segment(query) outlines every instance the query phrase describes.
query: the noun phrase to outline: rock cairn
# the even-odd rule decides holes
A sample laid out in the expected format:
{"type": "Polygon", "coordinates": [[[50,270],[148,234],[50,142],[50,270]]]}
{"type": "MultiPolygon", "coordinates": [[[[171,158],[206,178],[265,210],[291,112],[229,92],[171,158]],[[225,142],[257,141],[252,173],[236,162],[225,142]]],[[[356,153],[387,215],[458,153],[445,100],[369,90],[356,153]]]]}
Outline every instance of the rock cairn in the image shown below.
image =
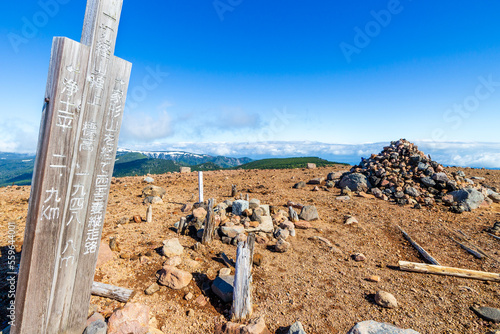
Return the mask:
{"type": "MultiPolygon", "coordinates": [[[[239,241],[245,241],[249,233],[255,233],[257,243],[264,244],[271,242],[276,242],[275,251],[280,252],[285,252],[290,248],[290,244],[285,240],[296,235],[296,228],[301,229],[313,227],[309,222],[320,219],[315,206],[306,206],[288,201],[286,206],[288,210],[280,207],[261,204],[259,200],[254,198],[248,201],[243,199],[229,200],[215,204],[213,208],[215,215],[215,225],[214,238],[226,244],[231,244],[236,246],[239,241]]],[[[194,208],[185,218],[185,227],[180,227],[180,222],[176,224],[179,234],[192,235],[201,240],[208,210],[207,203],[196,203],[192,205],[186,203],[185,207],[194,208]]]]}
{"type": "Polygon", "coordinates": [[[404,139],[400,139],[383,148],[379,154],[373,154],[367,159],[362,158],[360,164],[352,167],[350,171],[341,175],[334,173],[328,174],[328,180],[337,180],[336,184],[344,193],[357,192],[363,194],[369,192],[379,199],[393,201],[401,205],[411,204],[420,209],[421,205],[431,206],[440,203],[450,206],[453,211],[458,212],[469,211],[480,206],[492,191],[475,185],[473,180],[466,178],[464,171],[449,172],[441,165],[419,150],[416,145],[404,139]]]}

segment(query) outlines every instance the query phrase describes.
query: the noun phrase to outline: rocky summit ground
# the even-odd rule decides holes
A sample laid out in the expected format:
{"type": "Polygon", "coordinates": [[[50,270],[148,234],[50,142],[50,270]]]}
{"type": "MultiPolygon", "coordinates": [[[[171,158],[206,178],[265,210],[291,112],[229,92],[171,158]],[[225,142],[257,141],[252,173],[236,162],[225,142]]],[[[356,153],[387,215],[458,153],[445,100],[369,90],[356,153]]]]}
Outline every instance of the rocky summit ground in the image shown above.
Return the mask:
{"type": "MultiPolygon", "coordinates": [[[[316,206],[321,220],[311,222],[313,229],[296,229],[296,236],[287,238],[292,247],[285,253],[275,253],[273,246],[276,241],[270,240],[268,245],[256,244],[255,252],[263,255],[262,265],[253,268],[254,315],[263,315],[271,333],[287,333],[290,325],[299,319],[307,333],[345,333],[355,324],[364,320],[373,320],[415,330],[421,333],[485,333],[499,326],[478,317],[470,308],[477,306],[500,307],[499,283],[398,271],[398,260],[425,262],[399,232],[398,225],[439,261],[441,265],[500,273],[500,242],[483,232],[500,219],[500,203],[459,214],[452,213],[442,204],[415,210],[411,205],[402,206],[386,201],[353,195],[350,200],[336,200],[341,191],[336,188],[313,190],[314,184],[297,190],[292,188],[297,182],[322,177],[333,171],[349,171],[350,165],[315,169],[214,171],[205,173],[205,198],[213,197],[219,202],[229,199],[232,184],[236,184],[239,192],[285,210],[288,201],[316,206]],[[451,231],[467,235],[472,243],[482,248],[492,258],[476,259],[450,239],[451,231]],[[383,308],[375,303],[375,294],[380,290],[391,293],[397,300],[398,308],[383,308]],[[358,262],[352,258],[354,253],[363,253],[367,260],[358,262]],[[354,216],[359,223],[345,224],[346,215],[354,216]],[[329,239],[333,247],[311,236],[329,239]],[[368,280],[372,276],[379,276],[379,282],[368,280]]],[[[206,291],[208,303],[198,298],[211,280],[215,279],[219,270],[226,267],[218,256],[222,252],[235,259],[236,247],[215,240],[211,247],[193,247],[198,241],[192,236],[179,236],[180,244],[184,246],[183,263],[178,267],[193,274],[193,280],[182,290],[173,290],[164,286],[150,296],[143,291],[157,280],[156,274],[166,260],[161,254],[163,241],[177,236],[174,224],[187,214],[180,211],[183,204],[197,202],[197,173],[183,174],[154,175],[154,184],[167,189],[162,203],[153,205],[153,221],[136,223],[130,219],[139,214],[145,221],[147,208],[141,196],[145,177],[123,177],[112,184],[102,241],[115,237],[120,249],[113,252],[113,259],[96,269],[95,280],[136,290],[133,301],[150,307],[153,326],[165,333],[213,333],[215,326],[228,320],[230,304],[224,303],[210,291],[206,291]],[[190,291],[193,298],[185,300],[190,291]]],[[[30,187],[0,187],[1,231],[6,231],[8,222],[15,222],[17,227],[16,251],[21,250],[30,187]]],[[[482,183],[500,190],[500,171],[480,169],[463,169],[468,176],[485,177],[482,183]]],[[[92,297],[91,303],[95,309],[107,317],[124,304],[106,298],[92,297]]],[[[5,285],[6,234],[2,232],[1,278],[5,285]]],[[[2,315],[5,309],[5,286],[1,285],[2,315]]]]}

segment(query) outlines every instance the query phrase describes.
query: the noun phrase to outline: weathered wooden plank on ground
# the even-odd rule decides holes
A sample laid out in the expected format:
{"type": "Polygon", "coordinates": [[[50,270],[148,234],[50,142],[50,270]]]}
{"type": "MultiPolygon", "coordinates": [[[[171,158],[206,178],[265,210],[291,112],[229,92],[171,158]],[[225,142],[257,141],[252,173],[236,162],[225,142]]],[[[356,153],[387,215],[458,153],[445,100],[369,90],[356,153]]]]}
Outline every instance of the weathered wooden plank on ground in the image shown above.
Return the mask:
{"type": "Polygon", "coordinates": [[[16,324],[13,328],[13,333],[82,333],[85,323],[110,185],[119,134],[131,68],[131,64],[113,56],[121,10],[122,0],[89,0],[87,7],[81,44],[65,38],[54,38],[46,92],[47,103],[43,113],[24,242],[16,300],[16,324]]]}
{"type": "Polygon", "coordinates": [[[401,227],[397,226],[403,235],[405,239],[407,239],[414,248],[428,261],[432,264],[436,265],[440,265],[436,259],[435,259],[424,249],[409,236],[401,227]]]}
{"type": "Polygon", "coordinates": [[[115,286],[103,283],[97,282],[93,282],[92,287],[91,294],[94,295],[108,298],[120,301],[120,302],[125,303],[131,298],[135,295],[135,291],[133,290],[115,286]]]}
{"type": "Polygon", "coordinates": [[[255,234],[251,233],[248,237],[246,242],[239,242],[237,249],[235,272],[233,295],[233,302],[231,312],[232,321],[243,321],[250,318],[253,312],[252,295],[252,273],[253,257],[255,241],[255,234]]]}
{"type": "Polygon", "coordinates": [[[440,275],[453,276],[465,278],[475,279],[487,281],[491,281],[500,282],[500,274],[496,273],[492,273],[458,268],[451,267],[447,267],[436,265],[432,265],[421,263],[415,263],[404,261],[399,261],[399,267],[401,270],[421,273],[435,274],[440,275]]]}

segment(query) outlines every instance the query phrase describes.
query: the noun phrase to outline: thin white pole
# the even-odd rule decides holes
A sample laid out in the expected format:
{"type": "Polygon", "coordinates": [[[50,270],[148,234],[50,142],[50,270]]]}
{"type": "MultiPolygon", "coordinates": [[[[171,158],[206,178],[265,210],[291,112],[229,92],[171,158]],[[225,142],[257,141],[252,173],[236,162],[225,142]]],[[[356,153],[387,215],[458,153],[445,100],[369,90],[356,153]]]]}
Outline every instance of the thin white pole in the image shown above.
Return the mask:
{"type": "Polygon", "coordinates": [[[201,171],[198,172],[199,191],[199,203],[203,203],[204,202],[203,189],[203,172],[201,171]]]}

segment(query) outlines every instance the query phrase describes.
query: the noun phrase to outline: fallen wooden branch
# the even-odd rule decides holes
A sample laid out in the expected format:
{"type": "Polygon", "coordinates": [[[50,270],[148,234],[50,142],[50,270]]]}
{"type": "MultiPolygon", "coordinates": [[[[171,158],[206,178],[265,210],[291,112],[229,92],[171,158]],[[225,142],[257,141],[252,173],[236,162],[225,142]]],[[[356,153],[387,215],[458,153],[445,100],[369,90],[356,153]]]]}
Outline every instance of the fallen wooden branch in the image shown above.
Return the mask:
{"type": "Polygon", "coordinates": [[[312,236],[307,239],[312,240],[318,240],[324,242],[327,246],[331,247],[333,246],[331,242],[327,239],[323,237],[319,236],[312,236]]]}
{"type": "Polygon", "coordinates": [[[399,266],[400,270],[407,271],[423,273],[442,275],[451,276],[489,281],[500,282],[500,274],[478,271],[435,265],[431,265],[420,263],[416,263],[404,261],[399,261],[399,266]]]}
{"type": "Polygon", "coordinates": [[[486,232],[487,234],[498,240],[500,240],[500,237],[494,235],[488,232],[486,232]]]}
{"type": "Polygon", "coordinates": [[[93,295],[104,297],[117,300],[121,302],[125,303],[135,295],[135,291],[128,289],[115,286],[94,281],[92,286],[91,293],[93,295]]]}
{"type": "Polygon", "coordinates": [[[440,265],[438,261],[435,259],[417,243],[404,231],[402,230],[400,226],[397,226],[402,233],[403,235],[410,243],[426,260],[432,264],[436,265],[440,265]]]}
{"type": "Polygon", "coordinates": [[[460,242],[456,240],[452,237],[449,238],[454,241],[456,243],[462,248],[471,254],[475,257],[479,259],[481,259],[485,256],[484,255],[468,247],[460,242]]]}

